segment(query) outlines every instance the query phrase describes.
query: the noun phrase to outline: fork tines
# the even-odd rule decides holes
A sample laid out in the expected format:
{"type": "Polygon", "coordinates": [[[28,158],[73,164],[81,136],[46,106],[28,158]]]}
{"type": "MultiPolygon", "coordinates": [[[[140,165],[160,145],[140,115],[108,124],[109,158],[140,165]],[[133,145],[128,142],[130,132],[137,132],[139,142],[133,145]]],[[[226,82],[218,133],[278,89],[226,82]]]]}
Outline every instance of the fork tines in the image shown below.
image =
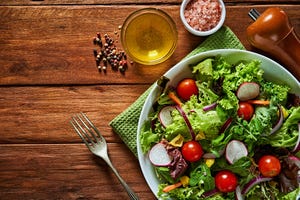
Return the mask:
{"type": "Polygon", "coordinates": [[[89,147],[95,143],[100,142],[103,140],[101,135],[99,131],[95,126],[84,113],[80,112],[82,113],[77,114],[74,116],[73,116],[71,121],[70,122],[74,128],[76,132],[88,147],[89,147]]]}

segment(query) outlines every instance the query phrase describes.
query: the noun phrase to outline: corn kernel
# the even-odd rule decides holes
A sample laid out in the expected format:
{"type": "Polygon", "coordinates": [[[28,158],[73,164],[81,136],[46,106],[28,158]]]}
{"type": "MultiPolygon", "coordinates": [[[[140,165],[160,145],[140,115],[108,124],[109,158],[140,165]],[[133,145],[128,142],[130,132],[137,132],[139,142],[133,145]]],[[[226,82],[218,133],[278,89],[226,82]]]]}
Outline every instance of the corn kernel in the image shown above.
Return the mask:
{"type": "Polygon", "coordinates": [[[216,159],[210,158],[206,159],[205,158],[205,163],[209,168],[214,164],[215,160],[216,159]]]}
{"type": "Polygon", "coordinates": [[[184,139],[182,135],[180,134],[179,134],[169,142],[169,144],[175,147],[181,147],[183,144],[184,139]]]}
{"type": "Polygon", "coordinates": [[[187,176],[182,176],[180,179],[180,181],[183,187],[184,187],[188,186],[189,182],[189,177],[187,176]]]}
{"type": "Polygon", "coordinates": [[[289,114],[285,107],[283,106],[281,106],[284,118],[287,118],[289,114]]]}
{"type": "Polygon", "coordinates": [[[205,134],[204,133],[200,131],[198,134],[197,134],[195,139],[198,141],[204,139],[205,139],[205,134]]]}

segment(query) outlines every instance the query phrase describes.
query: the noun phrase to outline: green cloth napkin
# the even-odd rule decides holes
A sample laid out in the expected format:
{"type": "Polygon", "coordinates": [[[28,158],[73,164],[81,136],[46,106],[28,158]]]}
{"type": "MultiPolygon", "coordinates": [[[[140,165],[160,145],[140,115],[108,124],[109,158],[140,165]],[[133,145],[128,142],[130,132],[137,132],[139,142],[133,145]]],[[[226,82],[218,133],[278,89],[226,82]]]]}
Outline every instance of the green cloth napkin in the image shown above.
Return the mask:
{"type": "MultiPolygon", "coordinates": [[[[141,110],[146,99],[151,89],[151,87],[145,91],[137,100],[124,111],[111,121],[109,124],[113,129],[121,138],[133,153],[137,156],[137,146],[136,142],[137,136],[137,127],[141,110]]],[[[228,27],[223,26],[220,30],[205,39],[198,47],[188,54],[185,58],[192,56],[205,51],[216,49],[245,49],[244,47],[234,33],[228,27]]]]}

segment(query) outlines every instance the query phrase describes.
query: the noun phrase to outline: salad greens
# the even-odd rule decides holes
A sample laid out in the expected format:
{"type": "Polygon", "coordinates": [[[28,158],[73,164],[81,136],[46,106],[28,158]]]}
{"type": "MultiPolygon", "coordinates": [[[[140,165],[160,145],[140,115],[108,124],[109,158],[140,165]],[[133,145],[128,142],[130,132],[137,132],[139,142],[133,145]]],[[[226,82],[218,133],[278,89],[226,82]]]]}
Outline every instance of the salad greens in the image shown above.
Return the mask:
{"type": "MultiPolygon", "coordinates": [[[[292,177],[289,184],[290,190],[282,190],[282,178],[272,177],[272,180],[254,184],[246,194],[241,194],[243,199],[295,199],[300,193],[299,184],[300,160],[294,149],[298,142],[299,133],[300,111],[299,105],[288,104],[290,87],[266,81],[263,77],[264,72],[260,67],[260,60],[241,61],[234,65],[229,64],[222,56],[216,56],[204,60],[190,67],[199,91],[198,95],[191,96],[189,100],[182,103],[181,108],[187,116],[186,120],[176,108],[171,112],[172,123],[164,127],[159,119],[159,112],[162,107],[175,104],[168,95],[170,91],[174,92],[174,88],[168,88],[158,97],[155,110],[141,129],[140,140],[142,149],[145,154],[156,144],[163,141],[167,148],[180,149],[169,144],[172,140],[180,135],[184,143],[193,139],[185,120],[189,121],[196,136],[196,140],[200,143],[205,154],[210,156],[195,162],[188,162],[188,168],[183,175],[189,178],[188,184],[173,189],[167,192],[163,192],[166,186],[179,182],[181,177],[174,179],[170,176],[170,166],[154,166],[157,176],[163,182],[159,186],[158,196],[162,199],[205,199],[214,200],[235,199],[235,191],[224,193],[217,190],[214,177],[219,170],[231,170],[238,178],[238,184],[241,189],[246,187],[251,180],[261,176],[257,165],[259,157],[265,154],[275,155],[283,162],[291,163],[286,157],[294,156],[294,166],[297,170],[298,176],[292,177]],[[260,94],[256,99],[270,102],[268,104],[254,105],[254,116],[248,121],[238,116],[239,102],[236,92],[241,84],[246,82],[254,82],[260,85],[260,94]],[[232,164],[228,162],[224,154],[226,146],[230,140],[237,140],[242,142],[246,145],[248,152],[247,156],[242,157],[232,164]],[[284,111],[284,120],[279,129],[274,134],[270,134],[279,117],[279,105],[284,111]],[[211,109],[204,110],[203,107],[216,103],[211,109]],[[207,160],[213,163],[208,165],[207,160]]],[[[284,169],[279,176],[283,177],[284,169]]]]}

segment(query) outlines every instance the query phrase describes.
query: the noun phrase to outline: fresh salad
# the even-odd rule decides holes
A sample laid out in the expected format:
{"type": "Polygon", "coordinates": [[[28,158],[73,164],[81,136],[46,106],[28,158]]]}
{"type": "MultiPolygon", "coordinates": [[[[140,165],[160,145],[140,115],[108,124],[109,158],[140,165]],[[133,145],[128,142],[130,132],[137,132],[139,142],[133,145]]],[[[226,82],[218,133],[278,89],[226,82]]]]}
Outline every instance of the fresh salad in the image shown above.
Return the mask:
{"type": "Polygon", "coordinates": [[[293,200],[299,198],[300,190],[300,164],[299,141],[300,117],[299,96],[291,94],[288,86],[266,81],[263,77],[264,72],[260,67],[260,60],[241,61],[234,65],[230,64],[221,56],[214,56],[190,66],[193,78],[186,77],[176,85],[170,86],[166,78],[157,83],[163,88],[153,107],[154,111],[143,126],[139,137],[142,150],[149,158],[160,182],[158,195],[160,199],[208,199],[212,200],[233,199],[276,199],[293,200]]]}

